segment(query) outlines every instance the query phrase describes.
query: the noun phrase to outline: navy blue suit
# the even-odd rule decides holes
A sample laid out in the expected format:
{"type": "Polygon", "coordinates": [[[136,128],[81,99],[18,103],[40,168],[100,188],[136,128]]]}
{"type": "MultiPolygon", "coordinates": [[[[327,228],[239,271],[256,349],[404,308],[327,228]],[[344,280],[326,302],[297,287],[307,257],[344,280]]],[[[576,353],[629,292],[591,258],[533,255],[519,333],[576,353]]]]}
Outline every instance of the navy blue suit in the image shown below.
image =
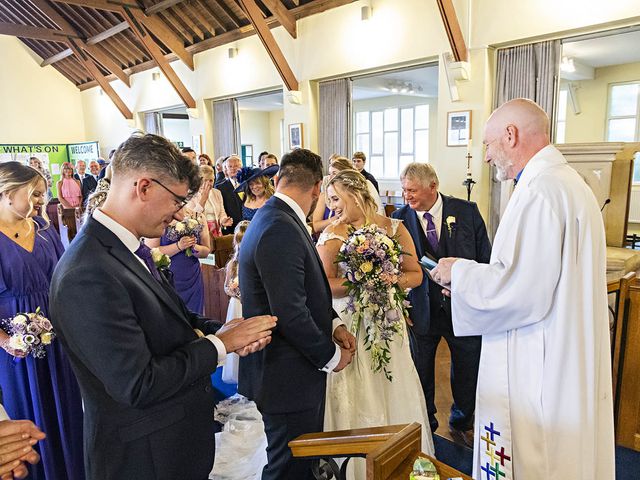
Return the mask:
{"type": "Polygon", "coordinates": [[[81,389],[85,409],[84,424],[85,471],[88,480],[136,479],[143,480],[207,479],[213,464],[214,454],[214,397],[210,377],[217,367],[217,349],[208,339],[199,337],[193,329],[198,328],[206,334],[216,332],[218,325],[191,313],[166,281],[157,281],[151,274],[112,232],[91,217],[59,262],[53,275],[50,297],[51,321],[71,363],[81,389]]]}
{"type": "MultiPolygon", "coordinates": [[[[436,351],[440,338],[445,337],[451,351],[451,385],[454,403],[451,408],[450,426],[458,430],[469,430],[473,425],[473,417],[481,341],[480,337],[455,337],[453,333],[450,300],[441,293],[441,287],[429,280],[425,274],[422,284],[410,292],[409,299],[411,303],[410,318],[414,324],[412,328],[414,340],[412,347],[416,367],[424,390],[432,431],[437,429],[438,423],[435,417],[436,409],[434,400],[435,382],[434,376],[436,351]]],[[[469,202],[440,194],[443,202],[442,211],[442,224],[437,252],[433,251],[427,240],[426,235],[415,211],[407,205],[392,213],[392,217],[402,219],[412,238],[419,258],[426,254],[436,259],[447,257],[455,257],[475,260],[482,263],[488,263],[490,259],[491,247],[484,222],[475,203],[469,202]],[[450,230],[445,221],[448,217],[455,217],[450,230]]]]}
{"type": "Polygon", "coordinates": [[[229,179],[227,179],[214,185],[216,189],[220,190],[223,200],[224,209],[228,216],[233,219],[233,224],[229,227],[223,227],[223,233],[228,234],[232,234],[237,224],[243,219],[242,214],[242,207],[243,203],[239,196],[235,191],[233,185],[229,179]]]}
{"type": "Polygon", "coordinates": [[[83,204],[85,207],[89,196],[94,192],[97,187],[97,181],[92,174],[86,174],[81,178],[78,173],[74,174],[74,178],[80,181],[81,185],[81,189],[83,204]]]}
{"type": "Polygon", "coordinates": [[[332,338],[332,320],[337,317],[333,310],[329,284],[316,249],[303,223],[285,202],[274,196],[257,212],[248,228],[240,247],[239,276],[243,314],[245,318],[269,313],[278,317],[278,324],[273,333],[271,343],[263,350],[240,359],[238,391],[255,402],[263,415],[268,442],[268,464],[263,473],[263,480],[302,480],[312,478],[310,461],[293,460],[287,442],[304,433],[322,431],[323,427],[326,375],[321,369],[330,361],[336,351],[332,338]]]}

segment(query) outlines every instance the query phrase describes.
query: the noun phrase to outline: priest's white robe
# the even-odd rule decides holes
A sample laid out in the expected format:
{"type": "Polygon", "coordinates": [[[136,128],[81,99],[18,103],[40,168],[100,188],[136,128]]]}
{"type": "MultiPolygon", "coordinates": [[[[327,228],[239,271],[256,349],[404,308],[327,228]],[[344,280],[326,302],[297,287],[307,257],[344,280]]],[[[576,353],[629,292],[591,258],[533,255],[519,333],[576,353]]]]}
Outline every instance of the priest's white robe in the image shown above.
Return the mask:
{"type": "Polygon", "coordinates": [[[474,479],[498,480],[513,478],[519,480],[598,480],[615,478],[612,392],[606,282],[606,242],[601,214],[591,189],[554,146],[547,146],[535,155],[525,167],[499,226],[489,265],[461,259],[453,265],[451,286],[453,327],[456,336],[483,335],[477,394],[474,459],[474,479]]]}

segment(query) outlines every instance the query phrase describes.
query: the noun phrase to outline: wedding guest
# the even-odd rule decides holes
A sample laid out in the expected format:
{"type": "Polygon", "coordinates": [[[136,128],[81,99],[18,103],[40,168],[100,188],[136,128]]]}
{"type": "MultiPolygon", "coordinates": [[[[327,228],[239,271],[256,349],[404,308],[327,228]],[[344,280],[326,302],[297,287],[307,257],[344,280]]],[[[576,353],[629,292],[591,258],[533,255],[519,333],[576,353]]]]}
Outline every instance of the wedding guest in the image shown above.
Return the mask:
{"type": "Polygon", "coordinates": [[[79,207],[82,205],[82,189],[79,181],[73,178],[73,168],[71,164],[66,161],[62,166],[62,174],[61,179],[57,183],[58,199],[64,208],[69,209],[79,207]]]}
{"type": "Polygon", "coordinates": [[[204,284],[199,259],[207,257],[211,250],[209,233],[204,214],[199,214],[184,207],[184,220],[180,221],[174,219],[166,229],[164,235],[159,239],[149,239],[144,243],[151,248],[157,247],[162,253],[168,255],[171,259],[170,269],[173,275],[173,281],[175,289],[190,311],[202,315],[204,311],[204,284]],[[191,220],[196,220],[199,226],[195,228],[192,234],[181,236],[175,241],[176,232],[178,236],[180,225],[191,220]]]}
{"type": "Polygon", "coordinates": [[[36,465],[40,460],[40,456],[34,448],[36,443],[45,439],[46,435],[32,422],[28,420],[12,420],[7,417],[0,403],[0,449],[3,453],[0,456],[0,476],[2,479],[25,478],[29,475],[27,464],[36,465]]]}
{"type": "Polygon", "coordinates": [[[223,165],[226,157],[220,157],[216,160],[215,165],[215,169],[216,175],[214,185],[217,189],[217,184],[225,180],[226,177],[225,174],[223,165]]]}
{"type": "MultiPolygon", "coordinates": [[[[103,158],[98,158],[97,160],[100,170],[99,169],[98,179],[104,178],[104,177],[106,173],[106,168],[108,164],[103,158]]],[[[112,151],[109,156],[110,161],[114,151],[112,149],[112,151]]]]}
{"type": "Polygon", "coordinates": [[[365,170],[366,156],[363,152],[359,151],[353,154],[352,161],[354,168],[358,171],[368,180],[372,183],[378,193],[379,193],[379,186],[377,181],[373,175],[365,170]]]}
{"type": "Polygon", "coordinates": [[[211,159],[207,154],[203,153],[199,155],[198,159],[200,166],[207,165],[205,166],[213,167],[213,163],[211,159]]]}
{"type": "Polygon", "coordinates": [[[236,225],[243,219],[242,210],[243,201],[240,196],[235,190],[238,185],[236,176],[242,167],[242,163],[240,159],[237,155],[231,155],[225,159],[223,165],[226,177],[223,181],[215,185],[221,192],[223,198],[224,208],[227,213],[233,220],[233,224],[229,227],[223,227],[223,234],[232,234],[236,225]]]}
{"type": "MultiPolygon", "coordinates": [[[[334,308],[349,331],[354,331],[355,311],[363,312],[356,329],[357,348],[353,363],[337,374],[328,376],[325,415],[325,431],[330,431],[419,422],[422,426],[422,451],[430,455],[434,452],[426,405],[419,377],[411,356],[405,307],[402,301],[378,303],[382,311],[376,316],[365,300],[350,293],[345,285],[347,279],[346,272],[337,259],[344,244],[348,241],[351,229],[358,229],[372,224],[379,227],[389,243],[391,237],[398,239],[400,251],[404,253],[399,261],[400,268],[395,289],[402,290],[417,287],[422,282],[423,274],[417,259],[411,236],[400,220],[390,219],[376,212],[377,206],[364,177],[353,169],[346,169],[334,176],[328,183],[327,193],[331,207],[338,221],[326,228],[318,239],[317,248],[330,285],[334,308]],[[395,319],[396,325],[387,342],[379,341],[378,347],[386,344],[388,363],[384,367],[376,360],[379,356],[367,341],[368,337],[382,336],[386,325],[395,319]]],[[[371,299],[378,297],[391,298],[386,285],[383,292],[371,292],[371,299]]],[[[364,474],[364,465],[357,462],[355,470],[360,472],[357,478],[364,474]]],[[[355,250],[351,253],[342,253],[347,257],[362,254],[355,250]]],[[[392,274],[385,269],[379,275],[392,274]]]]}
{"type": "Polygon", "coordinates": [[[521,98],[506,102],[490,115],[485,127],[483,142],[486,153],[486,162],[496,167],[498,181],[519,180],[498,227],[489,265],[456,257],[442,258],[433,272],[434,279],[450,288],[454,332],[458,335],[482,335],[482,348],[478,380],[473,478],[484,478],[487,471],[496,472],[487,468],[499,453],[503,478],[615,479],[615,453],[610,342],[607,299],[605,231],[599,205],[589,185],[550,142],[550,123],[546,112],[531,100],[521,98]]]}
{"type": "Polygon", "coordinates": [[[244,196],[244,201],[242,207],[242,216],[243,220],[252,220],[255,214],[275,192],[273,185],[270,180],[278,171],[278,165],[263,170],[247,167],[242,169],[237,176],[239,184],[235,192],[243,192],[244,196]]]}
{"type": "Polygon", "coordinates": [[[262,169],[266,168],[266,157],[270,154],[266,151],[264,151],[260,153],[258,158],[259,160],[258,164],[258,168],[262,169]]]}
{"type": "Polygon", "coordinates": [[[209,233],[211,237],[217,237],[222,235],[222,228],[231,226],[233,221],[225,212],[222,196],[219,190],[213,187],[214,181],[214,170],[210,166],[202,165],[200,171],[202,179],[202,183],[199,191],[190,201],[187,207],[198,213],[204,212],[206,219],[209,233]]]}
{"type": "Polygon", "coordinates": [[[89,197],[95,190],[97,186],[97,175],[98,165],[96,161],[92,161],[90,164],[90,168],[96,170],[96,175],[88,173],[86,171],[86,162],[81,160],[76,163],[77,174],[74,174],[74,179],[80,181],[83,206],[85,206],[89,197]]]}
{"type": "MultiPolygon", "coordinates": [[[[323,178],[323,186],[321,194],[312,215],[312,229],[315,234],[319,234],[329,225],[334,221],[332,210],[329,208],[329,204],[326,192],[329,181],[338,173],[342,171],[354,170],[353,164],[345,157],[334,154],[330,157],[328,175],[323,178]]],[[[372,197],[376,203],[376,207],[377,213],[384,215],[384,208],[377,192],[373,185],[367,180],[367,187],[372,197]]]]}
{"type": "MultiPolygon", "coordinates": [[[[11,418],[31,420],[48,433],[47,441],[41,441],[37,449],[42,457],[42,462],[30,468],[33,479],[83,479],[82,426],[83,412],[80,393],[75,377],[59,342],[55,340],[45,348],[45,358],[37,359],[11,347],[6,333],[0,329],[0,383],[4,396],[4,406],[11,418]]],[[[34,313],[38,307],[44,316],[49,315],[49,289],[52,273],[63,251],[59,235],[44,218],[36,216],[36,208],[44,210],[46,194],[46,179],[39,171],[16,162],[0,163],[0,319],[10,319],[18,313],[34,313]]]]}
{"type": "Polygon", "coordinates": [[[182,150],[182,154],[186,156],[188,158],[195,164],[199,164],[195,150],[189,147],[184,147],[182,150]]]}
{"type": "MultiPolygon", "coordinates": [[[[442,287],[436,284],[425,275],[421,284],[409,293],[412,340],[412,351],[417,370],[420,377],[427,405],[432,433],[439,427],[436,417],[435,388],[436,352],[441,339],[445,340],[451,355],[451,369],[450,382],[453,399],[449,417],[449,431],[455,441],[473,449],[473,430],[477,380],[481,343],[481,336],[454,336],[451,315],[451,302],[441,292],[442,287]]],[[[411,235],[418,257],[428,256],[437,261],[442,257],[454,256],[474,260],[481,263],[489,263],[491,247],[484,222],[476,204],[439,193],[439,181],[435,170],[430,164],[415,162],[406,166],[402,172],[400,178],[407,205],[392,213],[392,217],[401,219],[411,235]]]]}
{"type": "MultiPolygon", "coordinates": [[[[181,211],[190,195],[198,191],[200,180],[198,169],[167,140],[156,135],[135,133],[120,146],[113,160],[113,176],[107,200],[93,215],[58,263],[51,282],[51,319],[60,342],[64,345],[82,386],[85,411],[85,466],[90,480],[117,480],[206,479],[211,471],[215,454],[214,431],[214,398],[210,376],[224,360],[227,351],[245,355],[264,347],[270,341],[270,330],[276,323],[273,317],[248,318],[223,326],[190,312],[155,266],[150,250],[139,239],[160,237],[171,218],[182,219],[181,211]]],[[[67,479],[63,475],[50,478],[67,479]]]]}
{"type": "Polygon", "coordinates": [[[278,161],[277,157],[273,154],[267,154],[264,159],[264,162],[265,168],[276,165],[278,165],[278,161]]]}
{"type": "Polygon", "coordinates": [[[30,157],[29,162],[29,166],[36,169],[41,173],[42,173],[46,180],[47,184],[47,190],[48,198],[51,199],[52,197],[52,193],[51,189],[53,185],[52,181],[52,177],[49,170],[45,167],[40,159],[36,157],[30,157]]]}
{"type": "MultiPolygon", "coordinates": [[[[225,277],[224,288],[225,292],[230,298],[226,317],[226,321],[230,321],[236,318],[242,317],[241,293],[240,294],[238,275],[238,261],[241,241],[250,223],[249,221],[243,220],[235,227],[233,242],[234,253],[227,264],[225,270],[225,277]]],[[[235,354],[230,353],[227,357],[223,370],[222,378],[225,383],[238,383],[238,377],[239,357],[235,354]]]]}

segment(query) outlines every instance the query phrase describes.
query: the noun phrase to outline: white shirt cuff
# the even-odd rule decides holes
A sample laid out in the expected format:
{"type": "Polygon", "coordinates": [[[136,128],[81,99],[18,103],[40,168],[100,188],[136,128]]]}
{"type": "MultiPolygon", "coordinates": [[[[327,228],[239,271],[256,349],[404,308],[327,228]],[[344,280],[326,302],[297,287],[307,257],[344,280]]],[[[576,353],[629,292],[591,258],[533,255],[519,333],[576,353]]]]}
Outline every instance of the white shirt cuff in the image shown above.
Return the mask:
{"type": "Polygon", "coordinates": [[[10,420],[10,418],[6,412],[3,406],[0,403],[0,421],[6,420],[10,420]]]}
{"type": "Polygon", "coordinates": [[[226,359],[227,353],[226,348],[224,344],[221,339],[212,334],[209,334],[204,337],[211,341],[216,348],[218,352],[218,366],[224,365],[226,359]]]}
{"type": "Polygon", "coordinates": [[[337,317],[333,319],[332,334],[332,336],[336,329],[336,328],[342,325],[345,325],[343,321],[338,317],[337,317]]]}
{"type": "Polygon", "coordinates": [[[334,355],[330,360],[321,370],[322,371],[327,373],[331,373],[336,368],[340,361],[341,355],[341,351],[340,347],[336,343],[336,351],[334,355]]]}

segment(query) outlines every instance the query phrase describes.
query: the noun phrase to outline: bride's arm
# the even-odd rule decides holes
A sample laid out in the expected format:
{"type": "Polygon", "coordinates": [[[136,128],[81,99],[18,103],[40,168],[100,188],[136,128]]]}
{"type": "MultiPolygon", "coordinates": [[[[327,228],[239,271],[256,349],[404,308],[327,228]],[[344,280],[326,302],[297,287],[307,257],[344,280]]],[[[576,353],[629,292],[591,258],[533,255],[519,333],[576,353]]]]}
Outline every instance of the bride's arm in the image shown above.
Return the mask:
{"type": "Polygon", "coordinates": [[[423,273],[419,263],[412,238],[405,226],[400,224],[397,231],[399,238],[399,242],[405,255],[403,255],[403,261],[401,265],[402,274],[399,279],[399,285],[403,288],[414,288],[420,285],[423,279],[423,273]]]}
{"type": "Polygon", "coordinates": [[[323,267],[326,273],[332,293],[332,297],[337,298],[346,296],[347,292],[346,287],[343,286],[344,278],[338,272],[337,264],[335,263],[336,257],[342,244],[342,241],[338,239],[331,239],[325,241],[322,245],[318,245],[317,248],[319,254],[322,261],[323,267]]]}

